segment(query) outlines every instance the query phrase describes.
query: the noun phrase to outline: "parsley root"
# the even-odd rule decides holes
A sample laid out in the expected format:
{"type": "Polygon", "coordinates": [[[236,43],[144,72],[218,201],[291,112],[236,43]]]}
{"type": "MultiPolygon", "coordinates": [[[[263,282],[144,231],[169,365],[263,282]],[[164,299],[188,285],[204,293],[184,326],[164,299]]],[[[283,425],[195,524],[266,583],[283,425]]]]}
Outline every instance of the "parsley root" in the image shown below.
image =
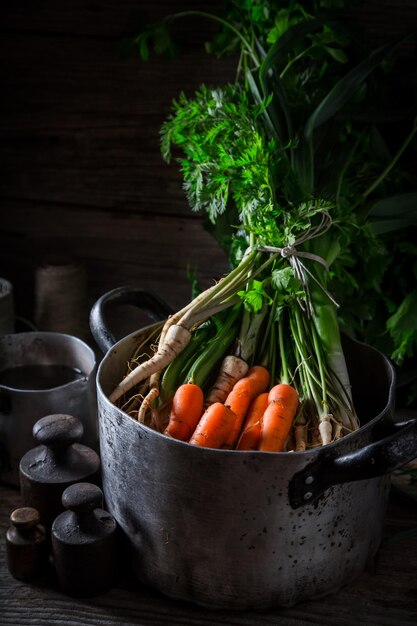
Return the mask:
{"type": "Polygon", "coordinates": [[[248,363],[239,357],[231,355],[227,355],[224,359],[220,367],[220,370],[215,382],[210,390],[205,402],[207,406],[216,402],[224,402],[235,384],[239,380],[245,376],[249,368],[248,363]]]}
{"type": "Polygon", "coordinates": [[[173,324],[167,330],[163,343],[159,345],[158,350],[152,358],[139,365],[128,374],[115,388],[112,392],[109,397],[110,402],[115,402],[128,391],[137,384],[168,365],[184,348],[190,340],[191,334],[189,330],[179,325],[173,324]]]}

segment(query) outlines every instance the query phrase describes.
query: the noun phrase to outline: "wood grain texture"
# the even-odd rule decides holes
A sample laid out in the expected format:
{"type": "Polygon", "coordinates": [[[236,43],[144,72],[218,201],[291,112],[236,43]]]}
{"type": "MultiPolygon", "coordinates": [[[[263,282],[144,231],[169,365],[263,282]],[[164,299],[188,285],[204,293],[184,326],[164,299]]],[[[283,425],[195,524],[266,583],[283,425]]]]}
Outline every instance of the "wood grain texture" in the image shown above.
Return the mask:
{"type": "MultiPolygon", "coordinates": [[[[204,230],[201,216],[191,214],[183,192],[181,175],[176,164],[165,165],[159,151],[159,129],[170,110],[172,100],[183,90],[190,94],[202,83],[217,84],[234,79],[234,58],[219,61],[205,53],[203,44],[217,28],[208,20],[188,18],[175,23],[175,33],[181,45],[181,54],[172,62],[153,56],[144,64],[137,56],[123,57],[120,46],[126,37],[136,34],[146,19],[157,19],[169,13],[195,8],[217,12],[222,0],[195,3],[190,0],[151,2],[147,0],[62,0],[52,3],[45,0],[22,0],[18,2],[2,2],[0,8],[0,40],[2,97],[0,101],[0,196],[1,208],[0,235],[0,274],[14,283],[17,313],[33,319],[33,276],[36,265],[43,256],[62,249],[74,256],[86,267],[91,301],[114,286],[130,283],[157,291],[174,307],[182,306],[189,298],[190,290],[185,270],[186,265],[198,265],[203,282],[219,277],[227,267],[225,256],[204,230]]],[[[392,35],[408,32],[417,26],[417,0],[367,0],[354,6],[352,18],[376,44],[392,35]]]]}
{"type": "Polygon", "coordinates": [[[122,284],[135,284],[147,289],[158,291],[171,307],[177,308],[190,298],[191,292],[187,276],[188,267],[195,269],[202,286],[208,286],[225,271],[227,264],[225,255],[213,245],[212,237],[203,229],[200,221],[180,216],[173,218],[164,214],[135,214],[127,216],[120,212],[111,213],[98,209],[86,211],[70,206],[10,201],[12,209],[8,219],[8,242],[3,248],[3,254],[7,252],[7,263],[19,267],[22,275],[27,277],[27,288],[33,280],[33,265],[40,262],[47,249],[50,255],[65,254],[83,260],[89,279],[90,293],[94,295],[122,284]],[[21,224],[32,220],[30,234],[22,238],[16,235],[21,224]]]}
{"type": "MultiPolygon", "coordinates": [[[[286,609],[272,609],[265,611],[212,611],[183,602],[174,601],[145,586],[135,587],[133,580],[128,577],[123,578],[117,587],[106,594],[91,599],[73,600],[60,592],[52,573],[31,584],[19,582],[11,577],[6,568],[4,539],[0,544],[0,623],[5,626],[33,626],[38,624],[85,626],[135,625],[150,626],[176,625],[181,626],[217,626],[224,623],[233,626],[270,626],[278,624],[282,626],[353,626],[362,623],[368,626],[414,626],[417,622],[417,504],[392,495],[385,525],[385,538],[377,561],[365,571],[359,579],[337,593],[319,600],[311,601],[286,609]]],[[[19,492],[0,485],[0,528],[3,539],[11,511],[20,505],[19,492]]]]}
{"type": "MultiPolygon", "coordinates": [[[[197,32],[195,20],[187,18],[177,33],[184,46],[183,54],[171,62],[155,57],[143,64],[137,56],[125,58],[120,54],[120,44],[124,37],[137,31],[141,22],[138,11],[157,19],[173,10],[191,8],[193,3],[110,2],[77,2],[29,2],[1,7],[1,27],[0,52],[7,61],[1,68],[2,94],[0,119],[1,159],[0,196],[2,215],[0,230],[0,274],[14,282],[17,313],[33,320],[35,267],[42,259],[60,251],[82,263],[86,267],[91,302],[110,288],[125,284],[133,284],[160,293],[174,309],[180,307],[191,298],[187,266],[197,268],[203,286],[222,275],[227,268],[225,256],[204,229],[202,217],[191,213],[187,204],[178,167],[163,162],[159,147],[159,128],[169,112],[172,100],[183,89],[191,93],[204,81],[208,83],[218,80],[219,62],[205,54],[202,43],[214,27],[208,22],[197,32]]],[[[219,64],[225,80],[233,75],[234,62],[230,60],[219,64]]]]}

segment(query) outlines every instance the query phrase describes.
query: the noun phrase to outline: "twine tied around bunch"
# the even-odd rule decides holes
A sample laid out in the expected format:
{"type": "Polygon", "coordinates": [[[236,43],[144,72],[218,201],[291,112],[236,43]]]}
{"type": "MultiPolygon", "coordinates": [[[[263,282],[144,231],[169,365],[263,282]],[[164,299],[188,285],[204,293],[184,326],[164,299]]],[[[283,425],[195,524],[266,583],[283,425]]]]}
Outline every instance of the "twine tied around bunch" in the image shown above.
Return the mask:
{"type": "Polygon", "coordinates": [[[270,246],[257,246],[256,249],[262,252],[273,253],[279,253],[283,258],[287,259],[294,272],[295,277],[301,282],[305,293],[308,306],[308,313],[312,314],[312,308],[309,285],[308,284],[308,277],[314,281],[336,307],[340,306],[323,284],[318,280],[301,259],[306,259],[311,260],[320,264],[329,272],[329,266],[325,259],[319,255],[304,251],[298,249],[301,244],[320,236],[327,232],[331,226],[332,220],[328,212],[324,211],[321,216],[321,220],[319,224],[310,228],[301,236],[292,243],[282,247],[270,246]]]}

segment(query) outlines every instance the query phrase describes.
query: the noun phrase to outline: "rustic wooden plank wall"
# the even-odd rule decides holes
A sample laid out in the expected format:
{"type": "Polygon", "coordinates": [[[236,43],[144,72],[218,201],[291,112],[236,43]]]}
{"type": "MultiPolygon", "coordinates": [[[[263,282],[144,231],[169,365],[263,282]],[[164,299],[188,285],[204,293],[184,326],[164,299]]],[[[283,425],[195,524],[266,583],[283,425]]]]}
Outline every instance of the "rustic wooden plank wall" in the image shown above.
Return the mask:
{"type": "MultiPolygon", "coordinates": [[[[133,25],[141,23],[140,10],[153,19],[177,10],[192,8],[217,10],[221,0],[198,2],[134,0],[21,0],[1,3],[0,16],[2,68],[1,73],[0,155],[1,161],[0,192],[1,205],[0,274],[14,282],[18,312],[30,318],[33,313],[34,270],[45,255],[56,252],[69,254],[80,260],[86,269],[91,302],[105,291],[118,285],[130,283],[159,292],[173,308],[183,305],[190,295],[187,266],[195,266],[203,284],[208,284],[228,267],[225,256],[205,231],[200,217],[190,213],[181,186],[181,177],[176,165],[167,166],[159,155],[159,127],[169,111],[172,98],[182,89],[190,93],[203,81],[209,83],[233,78],[234,60],[219,62],[205,54],[201,44],[211,31],[211,23],[193,19],[184,20],[178,28],[184,53],[170,63],[154,56],[148,63],[141,63],[138,58],[122,58],[118,46],[121,38],[136,31],[133,25]]],[[[359,6],[361,24],[377,41],[406,30],[417,23],[416,0],[396,2],[369,0],[359,6]]]]}
{"type": "MultiPolygon", "coordinates": [[[[180,307],[191,296],[186,266],[196,267],[201,281],[206,284],[227,268],[225,257],[205,231],[200,218],[190,213],[183,194],[178,167],[164,164],[159,151],[159,128],[169,111],[171,102],[183,87],[189,93],[204,80],[208,82],[217,80],[219,64],[205,54],[194,19],[184,20],[179,34],[185,50],[177,60],[170,62],[154,57],[147,63],[141,63],[138,57],[123,58],[119,49],[121,38],[135,32],[132,23],[140,24],[139,8],[152,18],[164,15],[175,9],[189,9],[194,3],[63,0],[55,3],[44,1],[11,3],[1,8],[2,96],[0,123],[2,167],[0,190],[2,206],[0,245],[0,274],[14,282],[18,310],[27,317],[33,313],[34,269],[46,255],[61,253],[74,256],[86,267],[91,300],[108,289],[123,284],[134,284],[160,293],[172,307],[180,307]]],[[[220,64],[225,77],[232,65],[231,61],[220,64]]]]}

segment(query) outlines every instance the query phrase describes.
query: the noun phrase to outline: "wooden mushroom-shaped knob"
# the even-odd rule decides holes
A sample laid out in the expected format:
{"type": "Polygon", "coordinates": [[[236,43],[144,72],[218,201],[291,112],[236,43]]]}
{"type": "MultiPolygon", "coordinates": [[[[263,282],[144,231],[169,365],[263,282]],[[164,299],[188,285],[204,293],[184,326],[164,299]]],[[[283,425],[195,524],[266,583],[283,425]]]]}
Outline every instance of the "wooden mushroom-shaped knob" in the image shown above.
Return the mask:
{"type": "Polygon", "coordinates": [[[51,532],[54,564],[61,589],[69,595],[79,597],[93,596],[104,592],[111,588],[114,582],[117,569],[117,524],[113,517],[102,508],[103,496],[100,488],[93,484],[87,483],[79,483],[68,487],[63,493],[62,501],[67,510],[58,516],[53,523],[51,532]]]}
{"type": "Polygon", "coordinates": [[[39,445],[29,451],[22,457],[19,470],[22,500],[26,506],[32,506],[40,511],[42,522],[49,527],[57,515],[64,510],[62,503],[62,494],[66,487],[77,482],[84,481],[95,483],[100,482],[100,459],[95,451],[79,442],[83,435],[83,426],[81,421],[75,416],[64,414],[52,414],[44,417],[37,421],[33,428],[33,436],[39,445]]]}
{"type": "Polygon", "coordinates": [[[45,527],[40,524],[40,515],[38,511],[31,507],[21,507],[13,511],[10,516],[10,527],[6,533],[6,552],[7,564],[9,571],[14,578],[21,580],[31,580],[43,574],[47,568],[48,558],[46,535],[45,527]]]}

